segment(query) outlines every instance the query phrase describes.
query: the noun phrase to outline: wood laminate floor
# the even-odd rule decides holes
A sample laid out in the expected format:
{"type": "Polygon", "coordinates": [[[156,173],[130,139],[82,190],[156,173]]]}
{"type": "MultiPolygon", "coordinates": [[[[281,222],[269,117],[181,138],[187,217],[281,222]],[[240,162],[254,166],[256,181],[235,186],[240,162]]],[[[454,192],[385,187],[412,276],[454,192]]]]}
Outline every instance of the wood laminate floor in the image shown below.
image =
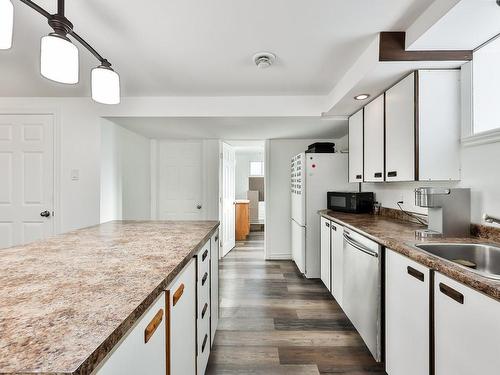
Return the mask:
{"type": "Polygon", "coordinates": [[[221,316],[206,374],[263,375],[283,374],[298,375],[337,374],[360,375],[374,375],[385,374],[382,365],[376,363],[351,323],[320,280],[307,280],[301,276],[292,261],[264,261],[263,232],[252,232],[246,241],[238,242],[236,246],[220,263],[220,280],[221,316]]]}

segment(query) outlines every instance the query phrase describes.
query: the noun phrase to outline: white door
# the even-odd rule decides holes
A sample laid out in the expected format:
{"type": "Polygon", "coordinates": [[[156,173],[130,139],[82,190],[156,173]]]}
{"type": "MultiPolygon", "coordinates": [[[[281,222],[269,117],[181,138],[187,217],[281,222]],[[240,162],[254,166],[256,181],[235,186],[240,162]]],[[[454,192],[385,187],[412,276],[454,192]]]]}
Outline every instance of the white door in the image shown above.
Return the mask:
{"type": "Polygon", "coordinates": [[[349,118],[349,133],[348,137],[349,147],[349,182],[363,182],[363,115],[364,117],[363,108],[349,118]]]}
{"type": "Polygon", "coordinates": [[[434,283],[435,307],[435,375],[442,375],[499,374],[500,360],[498,340],[500,336],[500,302],[489,297],[441,274],[436,271],[434,283]]]}
{"type": "Polygon", "coordinates": [[[429,374],[429,329],[430,273],[429,269],[391,250],[386,249],[385,284],[385,302],[386,362],[386,372],[390,375],[418,375],[429,374]]]}
{"type": "Polygon", "coordinates": [[[386,181],[413,181],[415,178],[415,74],[413,73],[391,88],[386,93],[385,99],[386,117],[385,153],[386,157],[386,181]]]}
{"type": "Polygon", "coordinates": [[[202,184],[202,143],[194,141],[163,141],[159,143],[158,160],[158,207],[159,219],[164,220],[198,220],[203,219],[202,184]]]}
{"type": "Polygon", "coordinates": [[[225,143],[222,143],[222,213],[221,228],[222,226],[222,256],[224,256],[235,247],[235,151],[231,146],[225,143]]]}
{"type": "Polygon", "coordinates": [[[53,234],[54,226],[52,217],[54,197],[53,138],[53,115],[0,115],[0,248],[22,244],[45,238],[53,234]]]}
{"type": "Polygon", "coordinates": [[[331,291],[331,255],[330,220],[321,217],[320,230],[320,246],[321,260],[320,258],[321,279],[325,286],[331,291]]]}
{"type": "Polygon", "coordinates": [[[384,181],[384,110],[384,95],[381,95],[366,106],[364,110],[364,181],[369,182],[375,182],[384,181]]]}

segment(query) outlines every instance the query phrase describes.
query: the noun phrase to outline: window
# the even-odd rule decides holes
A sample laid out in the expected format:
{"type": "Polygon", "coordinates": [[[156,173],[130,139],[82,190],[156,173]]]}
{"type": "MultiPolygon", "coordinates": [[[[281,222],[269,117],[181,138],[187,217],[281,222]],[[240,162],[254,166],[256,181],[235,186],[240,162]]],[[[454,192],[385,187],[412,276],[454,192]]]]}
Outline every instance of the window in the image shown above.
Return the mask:
{"type": "Polygon", "coordinates": [[[500,92],[500,38],[496,38],[475,51],[473,55],[472,70],[472,89],[473,111],[473,130],[471,135],[474,135],[495,130],[500,130],[500,108],[499,104],[500,92]]]}
{"type": "Polygon", "coordinates": [[[250,164],[250,176],[263,176],[264,174],[264,162],[262,161],[251,161],[250,164]]]}

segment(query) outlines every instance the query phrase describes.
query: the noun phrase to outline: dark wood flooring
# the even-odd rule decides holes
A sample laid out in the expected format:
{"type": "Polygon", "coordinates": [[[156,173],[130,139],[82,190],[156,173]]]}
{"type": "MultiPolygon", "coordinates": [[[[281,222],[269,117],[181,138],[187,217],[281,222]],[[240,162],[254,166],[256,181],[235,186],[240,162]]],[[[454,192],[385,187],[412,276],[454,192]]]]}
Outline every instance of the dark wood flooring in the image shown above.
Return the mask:
{"type": "Polygon", "coordinates": [[[220,262],[220,280],[221,316],[213,350],[210,356],[207,374],[262,375],[309,375],[328,374],[373,375],[385,374],[382,365],[376,363],[351,323],[320,280],[307,280],[301,276],[292,261],[265,261],[263,250],[263,232],[252,232],[246,242],[241,242],[220,262]]]}

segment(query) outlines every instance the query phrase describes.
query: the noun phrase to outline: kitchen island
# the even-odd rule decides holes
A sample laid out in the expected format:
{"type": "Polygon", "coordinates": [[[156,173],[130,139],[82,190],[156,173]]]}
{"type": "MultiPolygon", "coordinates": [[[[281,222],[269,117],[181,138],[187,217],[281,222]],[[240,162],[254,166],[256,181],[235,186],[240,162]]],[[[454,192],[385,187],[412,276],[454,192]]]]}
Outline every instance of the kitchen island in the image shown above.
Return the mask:
{"type": "Polygon", "coordinates": [[[191,260],[218,229],[218,221],[115,221],[78,230],[26,245],[0,250],[0,374],[90,374],[191,260]]]}

